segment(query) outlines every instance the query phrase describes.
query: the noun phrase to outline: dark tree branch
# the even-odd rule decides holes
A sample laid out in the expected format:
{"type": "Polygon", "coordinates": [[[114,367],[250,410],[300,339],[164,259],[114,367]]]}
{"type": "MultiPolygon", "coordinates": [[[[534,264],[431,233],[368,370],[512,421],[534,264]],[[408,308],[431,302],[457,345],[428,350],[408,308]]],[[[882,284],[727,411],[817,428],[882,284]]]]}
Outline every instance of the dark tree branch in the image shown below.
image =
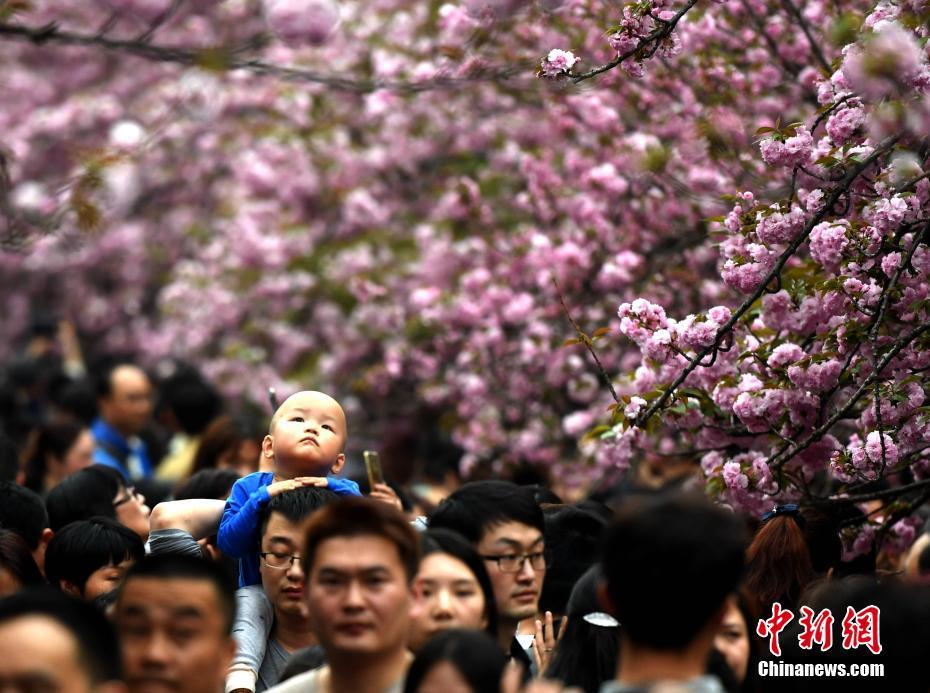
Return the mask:
{"type": "MultiPolygon", "coordinates": [[[[242,57],[243,47],[224,47],[208,50],[196,50],[163,46],[150,43],[146,40],[123,40],[111,39],[102,34],[86,34],[61,30],[54,24],[41,27],[31,27],[0,22],[0,39],[32,43],[36,45],[48,44],[95,47],[114,52],[129,54],[155,62],[173,63],[194,67],[217,61],[226,70],[243,70],[259,76],[271,76],[288,81],[320,84],[336,90],[363,93],[386,89],[402,93],[415,93],[432,90],[457,88],[463,84],[480,81],[506,81],[531,72],[532,64],[525,62],[503,67],[480,69],[465,77],[439,77],[413,82],[385,80],[356,80],[336,75],[274,64],[261,60],[242,57]]],[[[251,50],[255,47],[251,44],[246,49],[251,50]]]]}
{"type": "Polygon", "coordinates": [[[821,209],[810,220],[778,259],[773,267],[756,288],[732,314],[730,318],[718,331],[714,343],[697,353],[694,359],[664,391],[636,420],[636,425],[642,429],[648,421],[659,409],[663,407],[677,389],[698,366],[705,357],[719,348],[725,336],[731,332],[738,321],[766,291],[766,287],[780,274],[785,265],[807,238],[813,228],[829,213],[833,206],[846,192],[858,176],[894,146],[900,136],[892,136],[880,143],[871,154],[851,169],[831,192],[821,209]]]}
{"type": "Polygon", "coordinates": [[[646,53],[648,57],[654,54],[663,41],[670,36],[681,18],[697,4],[698,0],[690,0],[672,17],[639,41],[635,47],[624,53],[619,55],[607,63],[584,73],[570,77],[573,84],[577,84],[615,68],[628,59],[641,53],[646,53]]]}

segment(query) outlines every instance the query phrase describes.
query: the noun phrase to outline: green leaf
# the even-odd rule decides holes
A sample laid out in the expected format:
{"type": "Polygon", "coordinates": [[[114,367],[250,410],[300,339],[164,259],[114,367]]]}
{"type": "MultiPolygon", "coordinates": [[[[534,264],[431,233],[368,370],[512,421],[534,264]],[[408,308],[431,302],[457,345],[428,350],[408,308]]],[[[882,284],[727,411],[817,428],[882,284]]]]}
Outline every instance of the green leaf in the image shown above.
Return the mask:
{"type": "Polygon", "coordinates": [[[562,346],[565,347],[573,346],[584,343],[582,339],[576,338],[571,338],[564,341],[562,346]]]}
{"type": "Polygon", "coordinates": [[[774,127],[764,126],[757,129],[754,134],[756,136],[763,134],[774,132],[777,130],[774,127]]]}

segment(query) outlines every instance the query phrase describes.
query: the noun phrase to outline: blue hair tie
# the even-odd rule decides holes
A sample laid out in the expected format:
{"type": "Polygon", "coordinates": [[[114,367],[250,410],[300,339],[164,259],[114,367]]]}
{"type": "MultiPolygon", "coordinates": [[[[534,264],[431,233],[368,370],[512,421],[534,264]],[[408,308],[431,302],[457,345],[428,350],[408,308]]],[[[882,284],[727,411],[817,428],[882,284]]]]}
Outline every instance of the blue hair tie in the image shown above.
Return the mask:
{"type": "Polygon", "coordinates": [[[790,503],[782,505],[777,505],[771,510],[762,515],[761,522],[764,523],[776,516],[785,515],[793,517],[799,526],[803,526],[805,521],[803,517],[799,513],[800,509],[798,503],[790,503]]]}

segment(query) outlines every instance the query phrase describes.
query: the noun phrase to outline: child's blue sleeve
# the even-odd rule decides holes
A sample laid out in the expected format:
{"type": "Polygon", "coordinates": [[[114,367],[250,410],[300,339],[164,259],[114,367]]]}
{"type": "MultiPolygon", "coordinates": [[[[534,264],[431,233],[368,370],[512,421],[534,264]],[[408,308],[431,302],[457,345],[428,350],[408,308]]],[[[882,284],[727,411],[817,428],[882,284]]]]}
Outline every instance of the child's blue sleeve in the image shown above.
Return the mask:
{"type": "Polygon", "coordinates": [[[338,495],[347,496],[360,496],[361,494],[358,484],[351,480],[333,477],[327,477],[328,483],[328,488],[338,495]]]}
{"type": "Polygon", "coordinates": [[[242,483],[250,479],[245,476],[234,484],[223,513],[217,538],[217,545],[223,553],[234,558],[242,559],[256,554],[258,546],[258,529],[261,510],[270,500],[266,485],[261,485],[251,492],[248,485],[254,485],[256,481],[251,484],[242,483]]]}

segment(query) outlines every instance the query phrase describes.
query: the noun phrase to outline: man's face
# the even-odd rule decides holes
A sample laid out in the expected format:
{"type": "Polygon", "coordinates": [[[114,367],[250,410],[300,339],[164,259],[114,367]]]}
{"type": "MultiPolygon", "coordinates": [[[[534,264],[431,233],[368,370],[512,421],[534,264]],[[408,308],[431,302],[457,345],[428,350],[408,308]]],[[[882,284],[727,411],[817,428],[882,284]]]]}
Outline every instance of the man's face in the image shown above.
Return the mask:
{"type": "Polygon", "coordinates": [[[133,435],[142,429],[148,421],[152,410],[151,398],[152,394],[149,379],[143,371],[135,366],[123,365],[114,369],[111,375],[111,386],[109,395],[100,399],[99,404],[101,416],[124,435],[133,435]]]}
{"type": "Polygon", "coordinates": [[[406,636],[410,626],[411,592],[400,556],[394,544],[381,536],[369,536],[329,538],[318,545],[308,581],[308,604],[310,617],[320,641],[330,658],[338,654],[359,655],[384,653],[405,645],[406,636]]]}
{"type": "MultiPolygon", "coordinates": [[[[534,569],[530,560],[523,560],[518,572],[506,572],[501,570],[497,561],[484,560],[494,591],[495,599],[500,617],[512,622],[531,617],[538,612],[538,603],[546,568],[534,569]]],[[[516,557],[544,552],[543,534],[536,528],[517,522],[506,522],[492,527],[486,531],[477,545],[478,553],[484,557],[490,556],[501,557],[507,556],[516,557]]]]}
{"type": "Polygon", "coordinates": [[[151,693],[169,691],[177,693],[214,693],[222,690],[227,668],[235,651],[235,642],[229,634],[215,585],[206,580],[187,578],[134,577],[124,583],[116,607],[116,622],[123,653],[124,677],[131,693],[151,693]]]}
{"type": "Polygon", "coordinates": [[[71,633],[51,618],[40,615],[26,615],[0,624],[0,651],[3,655],[0,659],[0,691],[41,691],[51,693],[89,693],[93,687],[87,672],[81,667],[77,641],[71,633]]]}
{"type": "Polygon", "coordinates": [[[273,456],[278,466],[302,475],[319,476],[340,471],[345,459],[342,453],[346,435],[346,420],[341,406],[329,396],[318,392],[300,392],[287,399],[275,414],[272,432],[263,440],[263,454],[273,456]]]}
{"type": "Polygon", "coordinates": [[[260,569],[263,587],[275,610],[276,615],[289,615],[301,618],[307,618],[307,608],[305,600],[304,575],[298,559],[289,562],[289,556],[300,556],[302,541],[301,526],[291,522],[278,512],[272,512],[261,540],[261,551],[266,554],[260,564],[260,569]],[[285,566],[281,568],[270,567],[268,563],[285,566]]]}

